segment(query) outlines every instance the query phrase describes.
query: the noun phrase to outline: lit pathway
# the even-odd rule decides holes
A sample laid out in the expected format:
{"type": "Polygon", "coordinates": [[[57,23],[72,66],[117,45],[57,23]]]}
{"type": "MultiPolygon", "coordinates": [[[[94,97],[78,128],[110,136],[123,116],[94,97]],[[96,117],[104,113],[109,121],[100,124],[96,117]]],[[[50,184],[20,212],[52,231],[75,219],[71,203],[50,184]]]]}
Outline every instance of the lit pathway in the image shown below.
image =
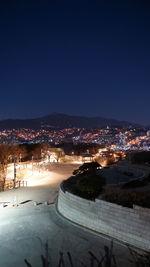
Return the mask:
{"type": "MultiPolygon", "coordinates": [[[[33,173],[31,170],[30,166],[28,166],[28,171],[25,178],[28,184],[28,187],[23,187],[6,191],[0,193],[0,202],[4,201],[8,201],[9,202],[13,205],[14,204],[19,204],[19,203],[24,201],[29,200],[40,202],[47,202],[45,201],[53,202],[56,198],[58,194],[59,186],[60,183],[65,179],[72,175],[73,170],[78,168],[79,165],[75,164],[46,164],[45,166],[40,168],[40,173],[38,167],[34,166],[33,173]]],[[[12,170],[13,172],[13,167],[12,170]]]]}

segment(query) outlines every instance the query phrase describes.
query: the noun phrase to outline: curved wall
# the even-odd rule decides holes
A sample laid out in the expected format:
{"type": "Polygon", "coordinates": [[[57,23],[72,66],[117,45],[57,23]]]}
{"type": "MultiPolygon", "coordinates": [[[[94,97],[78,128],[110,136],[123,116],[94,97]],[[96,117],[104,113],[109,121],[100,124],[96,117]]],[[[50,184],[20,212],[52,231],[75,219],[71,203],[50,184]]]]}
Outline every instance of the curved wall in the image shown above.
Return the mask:
{"type": "Polygon", "coordinates": [[[60,188],[57,207],[59,212],[65,217],[74,222],[80,225],[88,228],[97,232],[105,234],[124,242],[137,247],[145,250],[150,252],[150,209],[145,209],[135,205],[133,209],[128,208],[115,204],[101,200],[97,199],[94,201],[90,201],[79,197],[68,192],[63,190],[63,182],[60,188]]]}

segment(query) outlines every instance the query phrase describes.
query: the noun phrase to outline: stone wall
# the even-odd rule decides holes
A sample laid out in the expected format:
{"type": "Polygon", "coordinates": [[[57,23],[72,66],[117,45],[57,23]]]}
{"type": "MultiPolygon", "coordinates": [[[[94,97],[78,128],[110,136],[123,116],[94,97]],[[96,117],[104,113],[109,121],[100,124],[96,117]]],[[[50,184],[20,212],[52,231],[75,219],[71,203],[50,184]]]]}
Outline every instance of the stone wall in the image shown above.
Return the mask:
{"type": "Polygon", "coordinates": [[[90,201],[79,197],[68,192],[63,190],[63,184],[61,184],[58,199],[58,211],[65,217],[74,222],[97,232],[102,233],[117,239],[126,243],[148,251],[150,251],[150,209],[146,209],[136,206],[132,207],[134,209],[123,207],[119,205],[111,203],[97,199],[94,201],[90,201]]]}

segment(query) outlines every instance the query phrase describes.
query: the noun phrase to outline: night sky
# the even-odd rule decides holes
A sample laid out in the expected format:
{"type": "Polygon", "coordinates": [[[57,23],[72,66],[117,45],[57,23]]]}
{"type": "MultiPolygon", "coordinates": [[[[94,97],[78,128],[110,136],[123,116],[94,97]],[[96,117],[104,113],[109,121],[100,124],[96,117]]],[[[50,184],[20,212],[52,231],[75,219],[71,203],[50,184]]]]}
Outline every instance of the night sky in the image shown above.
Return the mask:
{"type": "Polygon", "coordinates": [[[87,1],[78,0],[62,1],[29,0],[7,1],[0,2],[0,113],[0,119],[11,118],[24,118],[35,117],[49,114],[53,112],[65,113],[71,115],[100,116],[124,120],[150,125],[150,82],[150,1],[140,0],[142,1],[109,1],[105,0],[93,1],[95,0],[87,1]]]}

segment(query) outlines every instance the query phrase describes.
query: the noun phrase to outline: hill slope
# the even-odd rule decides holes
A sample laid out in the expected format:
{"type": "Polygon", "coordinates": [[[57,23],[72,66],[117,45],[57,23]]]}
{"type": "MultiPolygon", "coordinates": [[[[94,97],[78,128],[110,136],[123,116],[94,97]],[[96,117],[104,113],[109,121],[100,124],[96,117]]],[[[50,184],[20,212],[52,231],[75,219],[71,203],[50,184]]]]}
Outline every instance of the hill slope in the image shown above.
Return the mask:
{"type": "Polygon", "coordinates": [[[24,128],[30,128],[37,129],[42,127],[55,128],[71,128],[75,127],[84,128],[97,128],[105,126],[115,126],[126,127],[131,125],[134,126],[139,126],[136,124],[125,121],[122,121],[100,117],[91,117],[75,116],[65,115],[67,114],[52,113],[52,114],[38,118],[32,119],[9,119],[0,121],[0,129],[24,128]]]}

